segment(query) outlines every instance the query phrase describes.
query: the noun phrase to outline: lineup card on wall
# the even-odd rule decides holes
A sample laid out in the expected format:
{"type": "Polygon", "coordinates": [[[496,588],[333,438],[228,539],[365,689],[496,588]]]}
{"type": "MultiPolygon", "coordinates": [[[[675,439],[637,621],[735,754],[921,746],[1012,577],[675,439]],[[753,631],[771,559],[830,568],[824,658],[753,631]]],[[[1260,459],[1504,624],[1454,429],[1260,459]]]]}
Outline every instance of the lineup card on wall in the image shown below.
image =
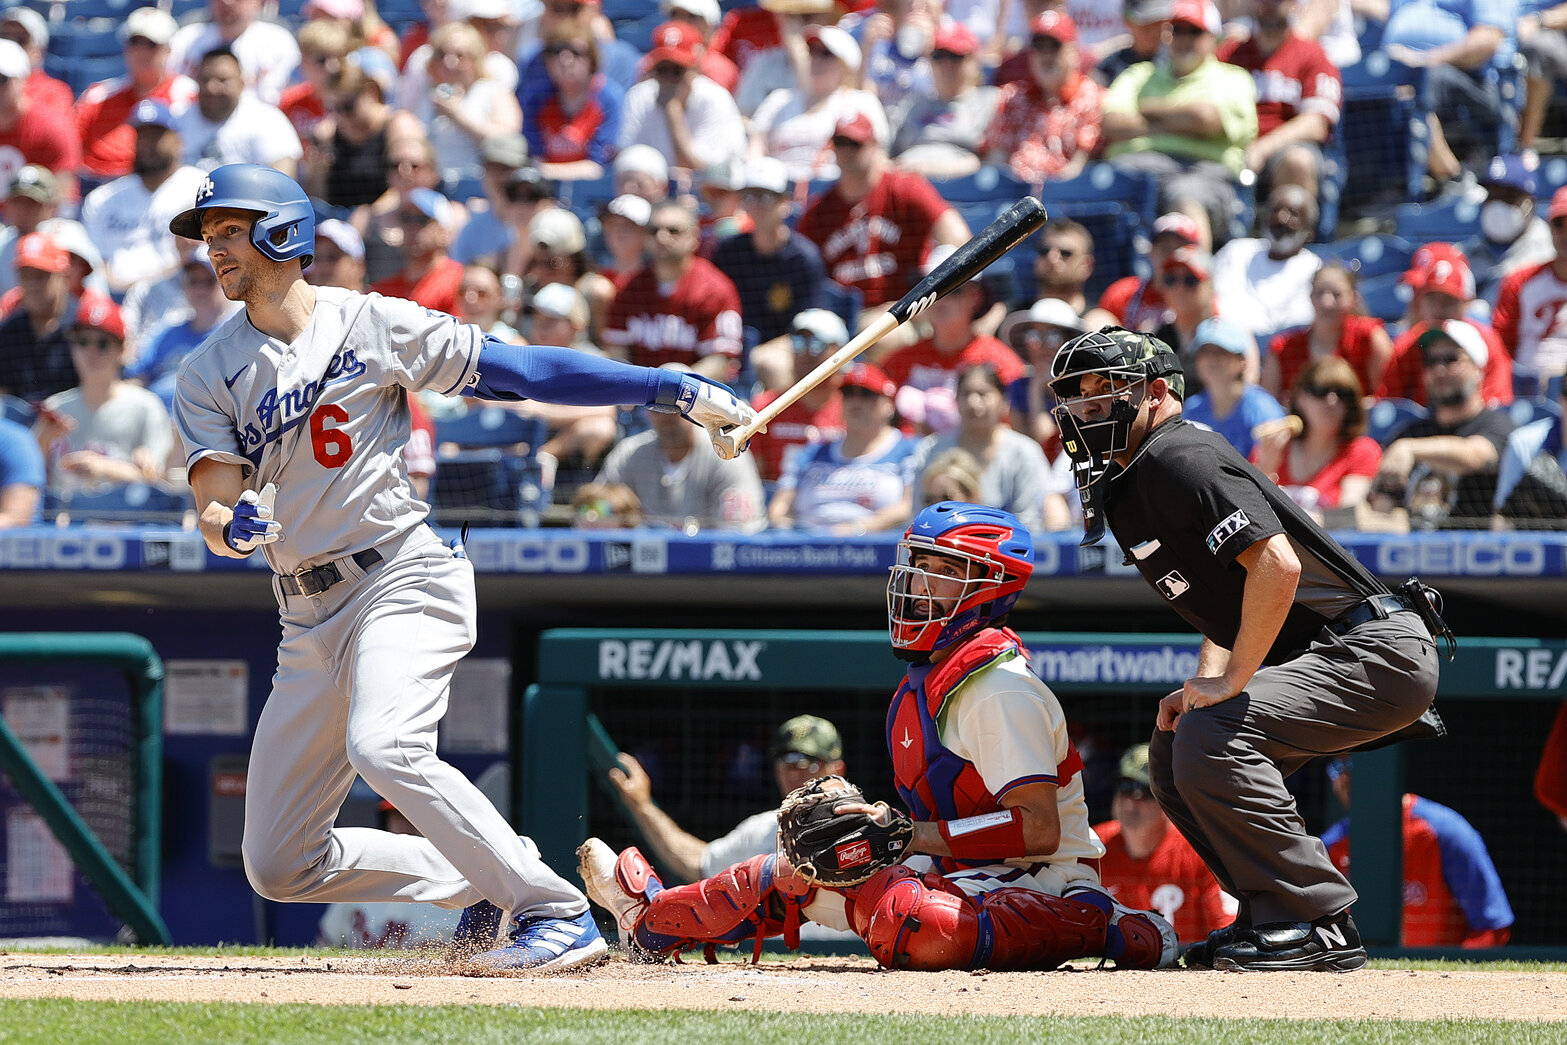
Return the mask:
{"type": "Polygon", "coordinates": [[[167,735],[246,735],[249,730],[248,697],[248,663],[243,660],[184,660],[172,659],[165,662],[164,730],[167,735]]]}
{"type": "Polygon", "coordinates": [[[42,773],[52,782],[64,783],[72,780],[70,760],[70,714],[71,692],[69,687],[61,686],[6,687],[1,705],[7,724],[42,773]]]}

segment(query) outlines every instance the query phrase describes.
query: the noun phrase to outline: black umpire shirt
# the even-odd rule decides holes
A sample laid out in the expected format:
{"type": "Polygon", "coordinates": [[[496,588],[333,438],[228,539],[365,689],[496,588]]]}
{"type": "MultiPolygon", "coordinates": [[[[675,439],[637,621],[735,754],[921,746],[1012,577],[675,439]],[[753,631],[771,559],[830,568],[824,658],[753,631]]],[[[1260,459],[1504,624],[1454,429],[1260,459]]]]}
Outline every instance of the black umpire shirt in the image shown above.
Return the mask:
{"type": "Polygon", "coordinates": [[[1129,561],[1181,617],[1217,645],[1233,650],[1240,625],[1246,570],[1235,559],[1252,544],[1280,533],[1287,535],[1302,566],[1294,603],[1264,664],[1281,664],[1309,647],[1324,626],[1369,597],[1389,590],[1221,436],[1176,417],[1155,427],[1125,470],[1111,479],[1105,502],[1106,523],[1129,561]]]}

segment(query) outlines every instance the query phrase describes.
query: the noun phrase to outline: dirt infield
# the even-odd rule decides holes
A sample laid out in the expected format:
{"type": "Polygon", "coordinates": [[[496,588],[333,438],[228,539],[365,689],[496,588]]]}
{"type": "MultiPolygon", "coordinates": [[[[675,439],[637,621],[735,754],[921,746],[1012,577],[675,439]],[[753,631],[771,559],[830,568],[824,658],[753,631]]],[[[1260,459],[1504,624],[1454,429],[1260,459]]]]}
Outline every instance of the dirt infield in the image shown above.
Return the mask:
{"type": "Polygon", "coordinates": [[[718,965],[641,965],[617,957],[586,971],[555,975],[463,976],[461,966],[433,958],[258,957],[47,955],[0,953],[0,999],[63,997],[79,999],[332,1004],[482,1004],[614,1009],[725,1009],[882,1013],[890,1011],[944,1015],[1096,1015],[1240,1018],[1567,1020],[1567,974],[1469,971],[1457,972],[1366,970],[1352,974],[1231,974],[1186,971],[1138,972],[1096,971],[1089,965],[1046,973],[908,973],[880,971],[869,959],[837,957],[766,963],[755,967],[731,959],[718,965]]]}

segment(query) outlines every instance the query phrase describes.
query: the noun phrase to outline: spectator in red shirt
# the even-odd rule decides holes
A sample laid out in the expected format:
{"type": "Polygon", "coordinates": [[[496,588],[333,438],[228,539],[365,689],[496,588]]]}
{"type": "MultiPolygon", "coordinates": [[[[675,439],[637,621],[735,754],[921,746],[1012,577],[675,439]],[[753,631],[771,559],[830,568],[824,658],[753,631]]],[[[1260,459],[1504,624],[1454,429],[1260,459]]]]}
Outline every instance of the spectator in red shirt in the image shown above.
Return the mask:
{"type": "Polygon", "coordinates": [[[1232,922],[1237,904],[1223,892],[1210,870],[1165,815],[1150,791],[1147,743],[1128,749],[1121,759],[1112,806],[1113,820],[1093,826],[1107,850],[1100,862],[1100,880],[1122,906],[1159,911],[1173,926],[1180,941],[1187,943],[1205,940],[1209,933],[1232,922]]]}
{"type": "MultiPolygon", "coordinates": [[[[770,423],[765,431],[752,438],[749,446],[762,478],[768,481],[776,479],[781,472],[783,457],[788,448],[813,441],[830,441],[843,435],[840,388],[841,369],[809,391],[770,423]]],[[[832,312],[821,309],[807,309],[798,314],[791,325],[790,338],[794,355],[794,372],[801,376],[807,374],[848,341],[849,335],[843,320],[832,312]]],[[[759,393],[752,401],[753,408],[760,411],[782,394],[782,388],[759,393]]]]}
{"type": "Polygon", "coordinates": [[[733,381],[738,374],[742,347],[742,328],[738,293],[732,281],[698,253],[700,235],[696,215],[676,201],[666,201],[653,208],[649,226],[649,262],[621,287],[609,309],[602,340],[611,354],[639,365],[656,366],[674,362],[689,365],[699,374],[723,382],[733,381]]]}
{"type": "Polygon", "coordinates": [[[198,89],[194,81],[169,69],[169,42],[178,27],[172,16],[152,6],[132,11],[118,31],[123,44],[127,75],[92,84],[83,93],[74,113],[82,150],[81,174],[84,182],[102,183],[130,173],[135,150],[135,131],[127,121],[137,102],[149,97],[167,104],[171,110],[181,110],[194,102],[198,89]]]}
{"type": "Polygon", "coordinates": [[[1564,830],[1567,830],[1567,702],[1558,709],[1547,739],[1536,773],[1534,787],[1536,798],[1542,805],[1558,818],[1564,830]]]}
{"type": "Polygon", "coordinates": [[[447,255],[452,238],[452,204],[433,189],[417,188],[407,194],[396,217],[403,234],[404,267],[398,272],[371,285],[370,290],[374,293],[411,300],[427,308],[456,315],[460,307],[458,292],[464,270],[464,266],[447,255]]]}
{"type": "Polygon", "coordinates": [[[1567,188],[1560,188],[1553,194],[1547,214],[1555,256],[1550,260],[1517,271],[1503,279],[1492,316],[1495,331],[1513,361],[1515,389],[1521,395],[1544,395],[1550,377],[1567,371],[1567,188]]]}
{"type": "Polygon", "coordinates": [[[44,57],[49,41],[47,24],[41,14],[27,7],[12,6],[0,14],[0,39],[10,40],[22,47],[30,62],[32,71],[26,82],[24,90],[30,100],[68,116],[72,115],[76,97],[68,84],[47,74],[44,68],[44,57]]]}
{"type": "Polygon", "coordinates": [[[1080,73],[1076,31],[1071,19],[1052,9],[1034,18],[1029,55],[1030,79],[1002,86],[997,111],[979,151],[987,164],[1007,164],[1017,177],[1031,183],[1041,183],[1049,178],[1069,179],[1080,173],[1099,143],[1103,87],[1080,73]]]}
{"type": "Polygon", "coordinates": [[[966,223],[923,176],[894,169],[867,116],[859,112],[838,122],[831,141],[841,176],[832,187],[811,200],[799,221],[798,231],[817,245],[831,277],[841,285],[860,288],[866,309],[892,304],[912,287],[920,264],[933,245],[959,246],[971,236],[966,223]]]}
{"type": "Polygon", "coordinates": [[[31,73],[31,64],[24,49],[13,41],[0,39],[0,181],[9,182],[23,164],[35,164],[49,168],[61,182],[62,199],[75,200],[77,186],[76,171],[80,164],[81,148],[69,116],[40,104],[28,97],[25,85],[31,73]]]}
{"type": "Polygon", "coordinates": [[[1475,296],[1475,280],[1462,251],[1450,244],[1435,243],[1419,250],[1405,279],[1413,285],[1412,317],[1415,323],[1394,342],[1393,358],[1376,393],[1381,398],[1403,398],[1426,404],[1423,357],[1417,343],[1423,333],[1450,320],[1467,322],[1477,329],[1486,346],[1480,395],[1486,405],[1507,405],[1513,401],[1512,361],[1493,329],[1464,317],[1475,296]]]}
{"type": "Polygon", "coordinates": [[[620,126],[624,92],[602,74],[591,28],[579,22],[566,22],[550,31],[543,43],[544,64],[551,88],[529,94],[522,124],[531,152],[545,177],[552,179],[598,178],[614,157],[620,126]]]}
{"type": "Polygon", "coordinates": [[[1297,376],[1310,361],[1337,356],[1348,362],[1362,389],[1379,387],[1393,354],[1393,344],[1379,318],[1362,315],[1355,274],[1339,262],[1326,262],[1313,277],[1310,294],[1315,317],[1307,328],[1277,336],[1272,341],[1262,365],[1261,386],[1276,398],[1295,386],[1297,376]]]}
{"type": "Polygon", "coordinates": [[[1381,460],[1381,447],[1366,434],[1367,417],[1362,388],[1349,363],[1336,355],[1313,359],[1299,371],[1286,405],[1291,412],[1283,418],[1257,425],[1251,459],[1273,481],[1321,523],[1323,511],[1353,507],[1365,501],[1381,460]]]}
{"type": "Polygon", "coordinates": [[[1281,184],[1299,185],[1315,199],[1323,170],[1322,146],[1330,139],[1341,112],[1342,88],[1340,74],[1317,42],[1297,35],[1291,30],[1291,19],[1299,5],[1296,0],[1254,0],[1256,31],[1248,40],[1226,40],[1217,51],[1218,59],[1252,72],[1257,94],[1258,136],[1245,150],[1245,166],[1260,178],[1259,199],[1281,184]]]}
{"type": "MultiPolygon", "coordinates": [[[[1102,294],[1096,309],[1085,316],[1085,328],[1091,330],[1112,324],[1133,330],[1153,332],[1169,319],[1168,307],[1156,278],[1145,279],[1134,273],[1114,281],[1102,294]]],[[[1182,247],[1196,247],[1200,241],[1200,231],[1191,217],[1179,212],[1171,212],[1158,217],[1153,226],[1153,234],[1148,256],[1150,271],[1157,277],[1173,252],[1182,247]]]]}
{"type": "MultiPolygon", "coordinates": [[[[881,367],[901,389],[954,391],[960,373],[976,365],[985,364],[993,368],[1004,387],[1024,376],[1025,368],[1021,358],[1008,346],[994,337],[979,332],[975,323],[989,308],[991,301],[981,280],[970,281],[933,303],[924,314],[931,331],[931,336],[887,355],[881,367]]],[[[952,254],[954,248],[939,247],[933,250],[923,270],[928,273],[952,254]]]]}

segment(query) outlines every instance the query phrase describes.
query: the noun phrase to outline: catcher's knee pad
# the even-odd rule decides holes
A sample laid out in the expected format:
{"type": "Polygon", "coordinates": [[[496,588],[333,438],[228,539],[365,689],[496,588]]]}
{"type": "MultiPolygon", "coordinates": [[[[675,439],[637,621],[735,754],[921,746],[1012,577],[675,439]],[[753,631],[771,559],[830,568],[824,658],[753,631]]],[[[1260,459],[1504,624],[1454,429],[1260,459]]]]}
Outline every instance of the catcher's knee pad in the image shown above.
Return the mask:
{"type": "Polygon", "coordinates": [[[666,954],[713,945],[755,939],[758,955],[764,938],[782,934],[790,948],[798,945],[800,909],[815,893],[789,876],[774,879],[775,856],[761,855],[730,867],[719,874],[692,884],[665,889],[652,898],[635,931],[636,943],[653,953],[666,954]]]}
{"type": "Polygon", "coordinates": [[[902,865],[885,869],[854,891],[850,908],[851,923],[882,967],[905,969],[936,970],[972,968],[982,932],[977,904],[944,878],[934,874],[920,874],[902,865]]]}

